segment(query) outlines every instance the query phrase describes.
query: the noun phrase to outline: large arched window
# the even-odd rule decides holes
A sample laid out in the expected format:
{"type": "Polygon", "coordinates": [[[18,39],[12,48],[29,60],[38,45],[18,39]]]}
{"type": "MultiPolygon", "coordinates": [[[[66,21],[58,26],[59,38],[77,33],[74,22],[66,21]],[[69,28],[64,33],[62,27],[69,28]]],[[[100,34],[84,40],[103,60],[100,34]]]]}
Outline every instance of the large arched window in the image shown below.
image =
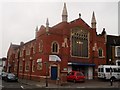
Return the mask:
{"type": "Polygon", "coordinates": [[[59,53],[59,45],[56,41],[52,43],[52,53],[59,53]]]}
{"type": "Polygon", "coordinates": [[[88,45],[89,35],[88,31],[80,28],[81,27],[75,27],[77,28],[73,28],[71,31],[71,55],[73,56],[84,57],[88,57],[88,45]]]}

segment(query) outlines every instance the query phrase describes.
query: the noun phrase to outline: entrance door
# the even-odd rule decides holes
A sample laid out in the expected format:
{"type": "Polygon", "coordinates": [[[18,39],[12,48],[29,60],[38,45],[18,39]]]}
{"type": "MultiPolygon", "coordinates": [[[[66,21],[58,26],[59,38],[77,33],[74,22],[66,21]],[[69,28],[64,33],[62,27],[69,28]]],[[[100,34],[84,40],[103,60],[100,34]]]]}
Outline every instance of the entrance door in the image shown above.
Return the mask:
{"type": "Polygon", "coordinates": [[[88,79],[93,79],[93,67],[89,67],[88,70],[88,79]]]}
{"type": "Polygon", "coordinates": [[[52,65],[51,70],[51,79],[53,80],[57,80],[57,76],[58,76],[57,72],[57,70],[58,72],[57,67],[53,67],[52,65]]]}

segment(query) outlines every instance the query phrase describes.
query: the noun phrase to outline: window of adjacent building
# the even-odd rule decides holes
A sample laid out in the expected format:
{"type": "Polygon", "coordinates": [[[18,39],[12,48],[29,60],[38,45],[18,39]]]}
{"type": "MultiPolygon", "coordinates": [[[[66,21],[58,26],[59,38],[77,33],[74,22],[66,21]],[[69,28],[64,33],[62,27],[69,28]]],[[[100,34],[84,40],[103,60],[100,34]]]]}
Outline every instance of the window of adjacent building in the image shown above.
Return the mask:
{"type": "Polygon", "coordinates": [[[30,67],[30,61],[25,61],[25,71],[29,71],[30,67]]]}
{"type": "Polygon", "coordinates": [[[23,61],[20,61],[19,64],[19,70],[22,71],[23,69],[23,61]]]}
{"type": "Polygon", "coordinates": [[[115,46],[115,55],[116,57],[120,57],[120,46],[115,46]]]}
{"type": "Polygon", "coordinates": [[[32,63],[32,72],[35,72],[35,60],[33,60],[32,63]]]}
{"type": "Polygon", "coordinates": [[[99,47],[98,52],[99,57],[103,57],[103,50],[100,48],[99,47]]]}
{"type": "Polygon", "coordinates": [[[57,42],[53,42],[52,45],[52,53],[59,53],[59,44],[57,42]]]}
{"type": "Polygon", "coordinates": [[[71,45],[72,53],[71,51],[72,56],[84,57],[88,57],[88,40],[89,36],[88,35],[88,31],[82,29],[78,27],[74,28],[71,30],[71,41],[72,41],[71,45]]]}
{"type": "Polygon", "coordinates": [[[43,52],[43,42],[42,39],[39,43],[39,52],[43,52]]]}

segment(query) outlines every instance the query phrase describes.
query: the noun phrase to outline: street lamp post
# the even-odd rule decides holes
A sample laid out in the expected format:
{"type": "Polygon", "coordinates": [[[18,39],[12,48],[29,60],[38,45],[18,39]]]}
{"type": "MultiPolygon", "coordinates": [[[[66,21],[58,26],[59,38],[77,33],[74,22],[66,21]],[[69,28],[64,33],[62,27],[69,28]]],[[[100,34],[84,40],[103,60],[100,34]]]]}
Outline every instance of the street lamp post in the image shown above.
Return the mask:
{"type": "Polygon", "coordinates": [[[46,87],[48,87],[48,78],[47,80],[48,76],[47,78],[48,72],[48,62],[44,62],[46,66],[46,87]]]}
{"type": "MultiPolygon", "coordinates": [[[[58,85],[59,86],[60,82],[60,74],[58,73],[57,81],[58,85]]],[[[58,71],[59,73],[59,60],[56,60],[58,71]]],[[[59,87],[58,87],[58,88],[59,88],[59,87]]]]}

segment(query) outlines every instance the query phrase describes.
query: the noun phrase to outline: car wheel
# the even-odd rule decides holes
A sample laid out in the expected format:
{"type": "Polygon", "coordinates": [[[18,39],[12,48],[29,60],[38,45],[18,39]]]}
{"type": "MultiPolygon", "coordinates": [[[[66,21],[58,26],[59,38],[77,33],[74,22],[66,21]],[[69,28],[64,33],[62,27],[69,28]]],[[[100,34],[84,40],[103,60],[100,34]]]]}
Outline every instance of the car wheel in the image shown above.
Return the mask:
{"type": "Polygon", "coordinates": [[[115,77],[111,77],[111,79],[109,79],[115,81],[117,79],[115,77]]]}
{"type": "Polygon", "coordinates": [[[86,80],[83,80],[83,84],[85,81],[86,80]]]}
{"type": "Polygon", "coordinates": [[[6,77],[5,81],[8,82],[8,79],[6,77]]]}
{"type": "Polygon", "coordinates": [[[18,82],[18,80],[15,81],[18,82]]]}

